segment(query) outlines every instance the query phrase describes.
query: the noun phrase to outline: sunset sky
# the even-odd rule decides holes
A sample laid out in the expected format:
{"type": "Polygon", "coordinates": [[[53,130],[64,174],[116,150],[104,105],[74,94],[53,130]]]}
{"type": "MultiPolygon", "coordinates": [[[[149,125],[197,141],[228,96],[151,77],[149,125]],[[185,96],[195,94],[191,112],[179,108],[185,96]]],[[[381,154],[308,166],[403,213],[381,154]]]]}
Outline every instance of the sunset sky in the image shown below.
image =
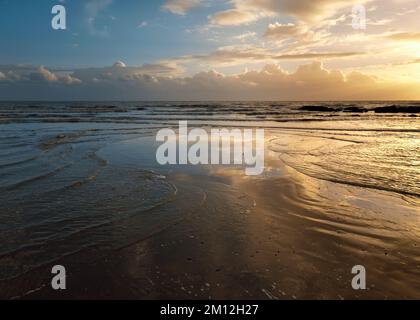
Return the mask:
{"type": "Polygon", "coordinates": [[[23,99],[50,100],[194,100],[234,99],[239,100],[277,100],[420,99],[420,0],[169,0],[165,1],[133,0],[68,0],[62,1],[0,0],[0,100],[23,99]],[[51,29],[51,7],[61,3],[67,10],[67,30],[58,31],[51,29]],[[365,5],[367,18],[365,31],[352,28],[352,9],[354,5],[365,5]]]}

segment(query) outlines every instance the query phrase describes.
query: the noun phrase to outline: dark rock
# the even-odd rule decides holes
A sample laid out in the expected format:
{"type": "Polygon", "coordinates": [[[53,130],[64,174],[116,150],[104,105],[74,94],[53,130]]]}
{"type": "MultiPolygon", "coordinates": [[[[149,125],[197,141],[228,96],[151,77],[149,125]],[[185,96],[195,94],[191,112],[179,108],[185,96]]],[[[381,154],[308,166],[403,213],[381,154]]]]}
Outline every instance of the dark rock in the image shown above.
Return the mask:
{"type": "Polygon", "coordinates": [[[312,105],[308,105],[302,107],[298,109],[302,111],[320,112],[336,112],[337,110],[333,108],[324,106],[312,105]]]}
{"type": "Polygon", "coordinates": [[[420,113],[420,106],[405,106],[395,105],[391,105],[389,106],[379,107],[372,109],[376,113],[407,113],[416,114],[420,113]]]}

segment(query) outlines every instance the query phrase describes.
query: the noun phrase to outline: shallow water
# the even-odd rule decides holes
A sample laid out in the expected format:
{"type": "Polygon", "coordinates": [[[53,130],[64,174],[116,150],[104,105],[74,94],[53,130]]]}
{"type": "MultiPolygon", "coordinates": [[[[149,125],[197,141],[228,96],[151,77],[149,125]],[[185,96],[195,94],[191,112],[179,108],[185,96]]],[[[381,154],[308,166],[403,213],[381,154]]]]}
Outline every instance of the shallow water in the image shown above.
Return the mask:
{"type": "MultiPolygon", "coordinates": [[[[79,103],[1,102],[0,108],[0,201],[2,208],[0,215],[0,280],[19,277],[49,263],[77,253],[86,253],[87,260],[150,237],[181,221],[204,206],[211,193],[216,200],[218,189],[211,184],[231,181],[232,172],[220,167],[159,167],[155,160],[156,146],[153,142],[157,129],[170,126],[176,128],[179,120],[190,120],[189,126],[263,127],[267,129],[267,150],[289,167],[303,175],[314,179],[352,187],[361,192],[379,192],[399,200],[391,203],[391,208],[404,216],[397,219],[391,214],[384,220],[392,222],[387,229],[395,239],[398,228],[410,229],[409,236],[401,234],[399,241],[418,241],[419,232],[415,222],[420,214],[420,119],[418,114],[410,113],[381,114],[372,112],[343,112],[340,108],[348,107],[348,103],[278,103],[274,102],[184,103],[123,103],[109,102],[79,103]],[[338,109],[333,111],[304,111],[301,107],[320,104],[338,109]],[[209,182],[198,187],[194,177],[205,177],[209,182]]],[[[364,216],[366,224],[375,233],[375,218],[369,215],[376,210],[386,215],[386,209],[380,209],[380,200],[370,202],[354,195],[353,201],[347,196],[345,213],[352,219],[340,225],[349,241],[364,241],[351,236],[359,233],[352,224],[357,217],[357,207],[367,208],[364,216]]],[[[230,206],[244,212],[251,210],[256,203],[237,190],[229,198],[230,206]]],[[[371,110],[386,105],[419,106],[411,102],[380,103],[351,103],[361,109],[371,110]]],[[[267,165],[263,179],[274,179],[285,173],[267,165]]],[[[333,202],[329,204],[321,198],[325,215],[338,209],[333,202]]],[[[304,208],[310,204],[297,196],[292,204],[304,208]]],[[[322,227],[313,229],[319,232],[331,232],[322,227]]],[[[410,251],[407,255],[414,261],[416,254],[410,251]]],[[[238,175],[243,177],[243,170],[238,170],[238,175]]]]}

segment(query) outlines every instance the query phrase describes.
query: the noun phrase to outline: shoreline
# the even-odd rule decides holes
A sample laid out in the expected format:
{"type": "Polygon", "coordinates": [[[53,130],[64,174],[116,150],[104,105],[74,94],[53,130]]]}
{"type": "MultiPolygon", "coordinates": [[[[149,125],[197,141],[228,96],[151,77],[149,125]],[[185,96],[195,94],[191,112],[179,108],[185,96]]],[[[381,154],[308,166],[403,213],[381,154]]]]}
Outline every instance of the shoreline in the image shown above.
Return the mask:
{"type": "MultiPolygon", "coordinates": [[[[0,291],[5,298],[38,299],[263,299],[415,299],[420,297],[420,262],[416,256],[419,240],[416,229],[410,229],[417,220],[415,207],[407,211],[402,200],[392,194],[342,185],[311,178],[288,167],[272,153],[268,151],[266,175],[259,178],[244,177],[241,168],[224,167],[207,170],[173,172],[166,175],[166,180],[179,188],[178,195],[185,199],[169,206],[168,211],[182,213],[179,219],[169,219],[164,229],[157,221],[157,229],[141,240],[109,252],[104,255],[92,248],[83,253],[69,256],[53,263],[68,266],[68,291],[58,293],[49,289],[50,266],[44,266],[19,278],[0,283],[0,291]],[[362,263],[368,270],[368,291],[360,292],[351,289],[351,267],[362,263]],[[193,198],[195,202],[200,193],[204,202],[186,214],[193,198]]],[[[134,140],[125,145],[112,145],[100,155],[120,154],[124,150],[128,150],[140,140],[134,140]]],[[[128,166],[124,163],[116,165],[116,169],[128,166]]],[[[126,154],[128,161],[136,158],[126,154]]]]}

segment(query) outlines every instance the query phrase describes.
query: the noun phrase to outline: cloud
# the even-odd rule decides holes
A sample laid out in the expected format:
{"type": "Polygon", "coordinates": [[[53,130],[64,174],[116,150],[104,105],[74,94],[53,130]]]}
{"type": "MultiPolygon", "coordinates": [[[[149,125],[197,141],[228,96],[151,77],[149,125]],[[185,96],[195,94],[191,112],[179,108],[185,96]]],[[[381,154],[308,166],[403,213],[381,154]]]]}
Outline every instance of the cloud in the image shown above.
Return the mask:
{"type": "Polygon", "coordinates": [[[403,11],[399,12],[396,13],[397,16],[404,16],[409,15],[415,13],[420,10],[420,6],[415,6],[415,7],[407,9],[403,9],[403,11]]]}
{"type": "Polygon", "coordinates": [[[167,0],[163,6],[161,7],[165,10],[170,12],[174,14],[183,15],[184,15],[189,11],[192,9],[201,5],[201,0],[167,0]]]}
{"type": "Polygon", "coordinates": [[[114,63],[113,67],[117,67],[124,68],[126,67],[126,64],[125,63],[121,61],[118,61],[114,63]]]}
{"type": "Polygon", "coordinates": [[[332,59],[345,58],[364,55],[367,53],[363,52],[329,52],[331,53],[326,52],[324,53],[312,53],[292,54],[288,54],[276,56],[274,58],[278,60],[298,60],[319,59],[325,60],[328,59],[332,59]]]}
{"type": "Polygon", "coordinates": [[[217,13],[210,18],[211,23],[223,25],[236,25],[251,22],[267,16],[290,16],[302,21],[311,22],[321,21],[330,17],[342,8],[350,7],[355,4],[362,4],[372,0],[232,0],[233,8],[217,13]]]}
{"type": "Polygon", "coordinates": [[[174,61],[181,62],[185,62],[198,61],[203,62],[210,63],[216,66],[227,65],[236,65],[241,64],[247,62],[256,62],[269,60],[272,56],[270,52],[266,49],[245,47],[241,48],[233,47],[224,47],[210,53],[206,54],[202,54],[185,56],[177,58],[174,58],[174,61]]]}
{"type": "Polygon", "coordinates": [[[233,9],[232,10],[228,10],[220,12],[210,17],[210,23],[216,25],[224,26],[233,25],[238,25],[255,21],[258,19],[258,15],[250,12],[233,9]]]}
{"type": "Polygon", "coordinates": [[[144,28],[148,26],[148,22],[147,21],[143,21],[136,27],[139,29],[144,28]]]}
{"type": "Polygon", "coordinates": [[[394,66],[401,66],[415,64],[420,64],[420,58],[418,59],[417,59],[406,61],[395,63],[391,64],[394,66]]]}
{"type": "Polygon", "coordinates": [[[277,22],[269,25],[263,37],[268,40],[280,43],[280,44],[284,42],[289,41],[296,43],[300,43],[304,42],[306,43],[312,41],[312,42],[316,40],[316,34],[307,27],[307,25],[299,24],[294,24],[290,23],[286,24],[282,24],[277,22]]]}
{"type": "Polygon", "coordinates": [[[81,84],[82,82],[81,80],[77,78],[72,76],[73,75],[64,75],[61,79],[62,82],[67,85],[72,85],[81,84]]]}
{"type": "Polygon", "coordinates": [[[65,84],[72,85],[81,83],[81,81],[75,77],[69,74],[63,74],[55,73],[43,66],[35,67],[27,65],[18,65],[16,66],[0,66],[0,80],[7,83],[19,84],[23,83],[28,84],[52,83],[65,84]]]}
{"type": "Polygon", "coordinates": [[[146,75],[154,77],[169,77],[178,76],[185,71],[174,62],[165,62],[153,64],[145,64],[141,66],[127,66],[123,61],[117,61],[112,67],[90,68],[77,69],[71,74],[76,78],[84,82],[101,81],[122,81],[134,79],[140,75],[146,75]]]}
{"type": "MultiPolygon", "coordinates": [[[[15,99],[80,100],[250,100],[303,100],[394,99],[419,99],[420,95],[417,89],[418,84],[407,84],[381,80],[373,76],[357,72],[345,73],[339,70],[329,70],[323,67],[322,62],[313,62],[299,66],[295,72],[290,73],[285,71],[277,64],[269,64],[259,71],[249,71],[234,75],[227,75],[214,71],[201,72],[193,76],[185,77],[171,77],[147,74],[139,71],[148,67],[124,67],[118,66],[90,69],[80,69],[69,75],[52,77],[51,72],[41,68],[26,67],[26,70],[38,70],[39,75],[30,81],[1,81],[0,86],[0,99],[5,100],[15,99]],[[80,79],[77,85],[69,85],[69,79],[80,79]]],[[[20,67],[9,67],[9,71],[15,69],[22,73],[20,67]]],[[[2,73],[8,77],[4,67],[0,67],[2,73]]]]}
{"type": "Polygon", "coordinates": [[[246,32],[242,34],[232,37],[233,39],[241,41],[246,41],[244,40],[255,38],[257,35],[257,33],[255,32],[248,31],[250,32],[246,32]]]}
{"type": "Polygon", "coordinates": [[[265,62],[267,63],[282,60],[309,60],[320,59],[324,60],[333,59],[339,59],[365,55],[365,52],[306,52],[290,54],[278,54],[264,48],[259,48],[243,46],[234,46],[232,47],[224,47],[212,52],[208,54],[184,56],[172,60],[178,63],[182,63],[196,61],[208,63],[215,67],[240,65],[248,63],[265,62]]]}
{"type": "Polygon", "coordinates": [[[41,66],[34,72],[29,73],[29,79],[36,82],[37,81],[54,82],[58,81],[58,77],[47,69],[45,67],[41,66]]]}
{"type": "Polygon", "coordinates": [[[412,33],[402,32],[400,33],[396,33],[386,36],[390,39],[397,41],[411,41],[415,42],[416,41],[420,41],[420,33],[412,33]]]}
{"type": "Polygon", "coordinates": [[[286,24],[277,23],[273,24],[270,24],[265,34],[264,33],[264,37],[271,38],[279,39],[281,40],[286,39],[292,37],[299,36],[303,34],[307,31],[307,28],[301,25],[297,25],[290,23],[286,24]]]}

